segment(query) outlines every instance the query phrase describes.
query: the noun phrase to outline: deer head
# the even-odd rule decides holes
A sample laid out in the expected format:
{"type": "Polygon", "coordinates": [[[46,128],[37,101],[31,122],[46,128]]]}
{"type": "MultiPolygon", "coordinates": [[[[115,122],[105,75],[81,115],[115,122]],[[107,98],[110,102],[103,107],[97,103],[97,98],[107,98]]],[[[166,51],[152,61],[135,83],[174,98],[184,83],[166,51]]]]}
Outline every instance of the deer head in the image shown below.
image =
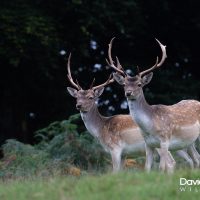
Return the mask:
{"type": "Polygon", "coordinates": [[[113,82],[114,82],[114,79],[112,77],[112,73],[106,82],[97,86],[93,86],[95,81],[95,79],[93,79],[92,84],[91,84],[89,89],[85,90],[82,89],[77,80],[76,79],[76,83],[74,82],[71,74],[70,65],[71,53],[68,58],[67,66],[68,76],[67,74],[68,79],[72,85],[74,87],[67,87],[69,94],[75,98],[76,98],[76,108],[80,111],[84,113],[89,112],[95,103],[95,102],[99,96],[103,93],[104,89],[105,86],[113,82]]]}
{"type": "Polygon", "coordinates": [[[129,100],[133,100],[138,98],[141,94],[142,92],[142,88],[150,82],[153,76],[153,72],[152,71],[161,66],[164,62],[167,57],[166,52],[166,46],[162,45],[160,41],[156,39],[160,46],[162,51],[162,57],[160,61],[160,63],[158,58],[157,56],[156,62],[153,66],[146,70],[141,72],[140,73],[138,69],[138,73],[137,75],[132,77],[127,74],[124,70],[120,63],[118,58],[116,56],[116,61],[117,65],[115,65],[113,60],[112,59],[111,53],[112,45],[114,39],[113,37],[109,45],[108,52],[108,56],[109,60],[110,61],[106,60],[109,66],[113,68],[116,72],[117,73],[113,73],[113,76],[114,78],[119,84],[124,86],[125,95],[129,100]]]}

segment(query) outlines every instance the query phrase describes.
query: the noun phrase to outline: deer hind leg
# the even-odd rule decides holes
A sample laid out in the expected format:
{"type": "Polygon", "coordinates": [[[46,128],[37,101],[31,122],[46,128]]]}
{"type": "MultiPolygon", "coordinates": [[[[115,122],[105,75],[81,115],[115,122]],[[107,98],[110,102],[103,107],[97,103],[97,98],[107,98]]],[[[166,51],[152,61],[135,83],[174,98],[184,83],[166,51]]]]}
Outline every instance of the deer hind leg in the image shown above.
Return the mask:
{"type": "MultiPolygon", "coordinates": [[[[195,142],[197,149],[200,150],[200,135],[195,142]]],[[[198,150],[197,152],[199,152],[198,150]]]]}
{"type": "Polygon", "coordinates": [[[113,168],[113,173],[114,173],[118,172],[121,168],[121,157],[122,149],[118,147],[119,148],[113,148],[111,151],[112,164],[113,168]]]}
{"type": "Polygon", "coordinates": [[[180,150],[176,151],[176,154],[180,157],[181,157],[186,160],[189,165],[191,169],[194,169],[194,163],[192,159],[187,152],[188,151],[183,150],[180,150]]]}
{"type": "Polygon", "coordinates": [[[173,157],[169,151],[168,150],[169,146],[169,142],[167,141],[161,141],[160,146],[159,152],[160,158],[160,162],[159,169],[164,172],[165,170],[168,173],[173,173],[175,167],[175,163],[176,163],[173,157]]]}
{"type": "Polygon", "coordinates": [[[152,166],[153,160],[153,150],[145,143],[146,156],[145,169],[147,172],[150,172],[152,166]]]}
{"type": "Polygon", "coordinates": [[[188,146],[188,152],[189,154],[192,158],[195,164],[195,167],[199,168],[200,166],[200,155],[197,151],[193,143],[189,148],[188,146]]]}

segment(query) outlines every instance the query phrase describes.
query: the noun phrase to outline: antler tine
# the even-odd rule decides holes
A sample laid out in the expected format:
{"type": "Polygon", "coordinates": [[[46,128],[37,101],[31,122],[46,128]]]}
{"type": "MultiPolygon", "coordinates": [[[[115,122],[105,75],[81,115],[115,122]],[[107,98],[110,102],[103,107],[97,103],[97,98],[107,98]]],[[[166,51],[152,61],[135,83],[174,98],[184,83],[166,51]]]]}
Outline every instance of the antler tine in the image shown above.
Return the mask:
{"type": "Polygon", "coordinates": [[[156,59],[156,63],[150,68],[146,70],[139,73],[139,74],[141,77],[151,72],[152,71],[157,68],[158,62],[158,56],[156,59]]]}
{"type": "Polygon", "coordinates": [[[68,74],[67,75],[68,79],[73,86],[77,89],[80,90],[81,88],[79,84],[78,85],[78,81],[77,80],[77,84],[74,82],[72,77],[70,67],[71,53],[70,53],[68,58],[67,67],[68,74]]]}
{"type": "Polygon", "coordinates": [[[113,82],[114,82],[114,77],[113,79],[112,75],[111,73],[108,79],[105,83],[99,85],[91,88],[92,89],[94,90],[99,88],[102,87],[103,87],[113,82]]]}
{"type": "Polygon", "coordinates": [[[106,59],[107,64],[111,67],[116,71],[119,72],[119,73],[124,75],[124,71],[121,69],[123,69],[119,62],[119,60],[116,56],[117,62],[117,66],[115,66],[114,61],[113,62],[111,52],[113,40],[116,38],[114,37],[113,37],[108,45],[109,46],[108,51],[108,55],[109,61],[106,59]]]}
{"type": "Polygon", "coordinates": [[[90,89],[92,89],[95,81],[95,78],[94,78],[90,86],[90,89]]]}
{"type": "Polygon", "coordinates": [[[122,70],[124,73],[124,70],[119,61],[118,57],[116,55],[117,67],[117,68],[122,70]]]}
{"type": "Polygon", "coordinates": [[[81,89],[82,89],[77,79],[76,78],[76,82],[80,90],[81,89]]]}
{"type": "Polygon", "coordinates": [[[137,66],[137,70],[138,74],[140,74],[140,70],[138,64],[137,66]]]}
{"type": "Polygon", "coordinates": [[[159,44],[161,48],[162,52],[162,56],[161,60],[158,64],[157,66],[160,67],[164,62],[167,57],[166,50],[166,45],[163,45],[159,40],[155,38],[156,40],[159,44]]]}
{"type": "Polygon", "coordinates": [[[166,50],[166,46],[162,44],[159,40],[155,38],[156,40],[159,44],[161,48],[162,52],[162,57],[159,63],[158,60],[158,56],[155,64],[155,65],[148,69],[139,73],[139,74],[141,77],[151,72],[155,69],[160,67],[164,62],[167,57],[166,50]]]}

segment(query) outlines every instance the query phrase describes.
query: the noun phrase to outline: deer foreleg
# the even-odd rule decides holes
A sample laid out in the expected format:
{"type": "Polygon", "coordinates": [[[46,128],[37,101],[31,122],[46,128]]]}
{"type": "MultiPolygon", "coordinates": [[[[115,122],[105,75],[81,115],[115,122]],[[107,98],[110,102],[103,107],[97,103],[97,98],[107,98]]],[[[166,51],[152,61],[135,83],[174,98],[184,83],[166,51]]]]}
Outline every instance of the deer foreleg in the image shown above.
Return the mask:
{"type": "Polygon", "coordinates": [[[161,141],[160,146],[159,152],[160,156],[160,163],[159,167],[162,172],[167,171],[168,173],[172,173],[174,169],[175,165],[175,160],[174,160],[172,155],[171,154],[168,150],[169,146],[169,142],[167,141],[161,141]]]}
{"type": "Polygon", "coordinates": [[[151,169],[153,161],[153,150],[145,143],[146,156],[145,169],[148,173],[151,169]]]}
{"type": "Polygon", "coordinates": [[[169,173],[173,173],[175,166],[176,162],[173,157],[170,151],[168,151],[168,156],[167,169],[168,174],[169,173]]]}
{"type": "Polygon", "coordinates": [[[116,148],[112,149],[111,154],[112,159],[113,173],[114,173],[118,172],[121,168],[121,157],[122,149],[119,148],[115,149],[116,148]]]}

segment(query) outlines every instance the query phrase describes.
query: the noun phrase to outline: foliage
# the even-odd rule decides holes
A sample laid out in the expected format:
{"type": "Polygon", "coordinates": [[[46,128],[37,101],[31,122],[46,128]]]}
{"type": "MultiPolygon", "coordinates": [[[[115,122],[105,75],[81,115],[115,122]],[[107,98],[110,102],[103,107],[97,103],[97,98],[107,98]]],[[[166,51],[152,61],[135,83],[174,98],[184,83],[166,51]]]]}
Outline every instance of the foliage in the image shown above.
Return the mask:
{"type": "Polygon", "coordinates": [[[7,143],[3,146],[4,158],[1,160],[0,165],[1,172],[0,174],[2,179],[9,178],[17,178],[28,177],[32,177],[36,175],[40,175],[44,176],[49,175],[50,171],[45,170],[45,167],[51,166],[49,162],[49,156],[46,152],[37,150],[37,149],[32,146],[24,144],[15,140],[7,140],[7,143]]]}
{"type": "Polygon", "coordinates": [[[41,200],[45,199],[54,200],[62,199],[95,200],[101,200],[105,199],[122,200],[120,199],[128,200],[132,199],[143,200],[147,199],[152,200],[158,199],[169,200],[173,199],[176,200],[180,199],[184,200],[193,199],[199,199],[199,186],[191,186],[191,192],[189,185],[185,192],[180,192],[179,178],[181,177],[194,180],[199,179],[199,171],[192,170],[194,171],[177,171],[171,176],[157,172],[146,173],[142,172],[134,173],[130,172],[115,174],[106,174],[102,176],[87,175],[79,178],[71,177],[59,177],[49,178],[45,180],[41,180],[41,178],[35,178],[31,180],[20,181],[18,180],[10,182],[8,180],[7,184],[0,182],[0,198],[6,200],[21,199],[19,200],[34,199],[41,200]]]}
{"type": "MultiPolygon", "coordinates": [[[[3,153],[3,157],[0,161],[0,177],[4,180],[9,179],[32,178],[36,176],[41,177],[50,177],[54,175],[66,175],[71,174],[79,177],[83,172],[92,173],[99,173],[111,170],[111,160],[110,155],[106,154],[96,139],[91,136],[87,131],[81,131],[79,126],[80,120],[80,114],[76,114],[71,116],[66,120],[53,122],[46,127],[35,132],[35,136],[38,144],[33,145],[25,144],[13,139],[9,139],[2,147],[3,153]]],[[[132,171],[143,170],[144,168],[144,163],[145,159],[143,154],[127,154],[122,156],[122,164],[124,169],[127,170],[131,169],[132,171]]],[[[177,163],[177,168],[187,168],[188,166],[184,160],[174,155],[177,163]]],[[[155,161],[152,167],[158,169],[158,159],[155,154],[155,161]]],[[[198,143],[196,147],[200,147],[198,143]]]]}
{"type": "Polygon", "coordinates": [[[46,177],[55,174],[62,174],[73,173],[69,167],[76,166],[82,170],[92,171],[97,169],[101,171],[108,166],[107,156],[100,145],[92,138],[88,132],[78,133],[77,126],[74,122],[79,119],[80,115],[72,115],[69,119],[64,121],[51,123],[48,127],[42,129],[36,132],[36,136],[38,140],[38,144],[33,146],[19,142],[15,140],[11,139],[6,141],[6,142],[2,147],[4,156],[0,163],[0,175],[2,179],[9,178],[21,178],[37,176],[41,176],[46,177]]]}

